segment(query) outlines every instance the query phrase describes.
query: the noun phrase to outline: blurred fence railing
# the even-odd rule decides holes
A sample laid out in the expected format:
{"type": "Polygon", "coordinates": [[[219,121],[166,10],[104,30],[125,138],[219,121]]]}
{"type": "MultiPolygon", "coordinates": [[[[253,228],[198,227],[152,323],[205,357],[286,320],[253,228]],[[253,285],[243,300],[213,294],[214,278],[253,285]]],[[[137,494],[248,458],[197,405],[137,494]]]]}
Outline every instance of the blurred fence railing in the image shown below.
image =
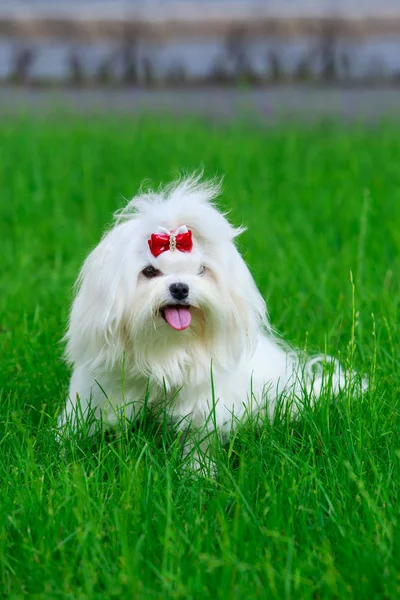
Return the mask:
{"type": "Polygon", "coordinates": [[[368,36],[400,34],[400,2],[388,0],[356,2],[305,0],[296,3],[289,0],[163,0],[100,1],[96,0],[67,1],[33,0],[26,2],[0,0],[0,35],[24,39],[62,38],[82,41],[104,39],[117,39],[126,34],[139,34],[144,39],[162,39],[179,36],[188,37],[196,35],[210,37],[227,35],[234,29],[240,28],[246,35],[274,35],[286,37],[315,36],[328,27],[351,39],[368,36]]]}

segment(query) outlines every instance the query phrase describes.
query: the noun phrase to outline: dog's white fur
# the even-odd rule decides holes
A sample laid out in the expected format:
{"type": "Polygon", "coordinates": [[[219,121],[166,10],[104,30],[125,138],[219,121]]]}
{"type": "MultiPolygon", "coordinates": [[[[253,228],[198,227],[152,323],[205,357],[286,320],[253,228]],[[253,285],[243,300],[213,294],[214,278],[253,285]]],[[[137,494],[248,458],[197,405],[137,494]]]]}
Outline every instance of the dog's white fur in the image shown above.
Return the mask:
{"type": "MultiPolygon", "coordinates": [[[[304,392],[315,397],[319,395],[324,379],[322,365],[325,357],[303,360],[300,353],[290,350],[273,335],[267,316],[265,304],[244,261],[235,246],[234,239],[244,230],[234,228],[212,203],[219,193],[219,184],[202,181],[196,176],[178,182],[157,193],[141,193],[116,215],[115,223],[85,261],[77,282],[77,292],[71,311],[67,336],[67,356],[73,367],[68,401],[58,423],[62,426],[68,422],[76,429],[88,413],[89,406],[107,425],[113,425],[122,411],[133,417],[144,403],[151,409],[166,402],[166,409],[179,428],[201,430],[205,425],[215,427],[222,433],[227,432],[247,413],[261,410],[271,416],[281,394],[299,399],[304,392]],[[188,283],[192,318],[191,326],[183,331],[174,331],[160,315],[160,308],[171,302],[169,287],[174,282],[188,283]],[[166,251],[156,258],[150,252],[147,241],[160,226],[171,230],[185,224],[193,233],[193,250],[189,253],[166,251]],[[147,265],[153,265],[162,275],[148,280],[141,272],[147,265]],[[205,274],[199,274],[203,264],[206,268],[205,274]]],[[[344,384],[345,376],[336,363],[330,378],[331,389],[335,392],[344,384]]]]}

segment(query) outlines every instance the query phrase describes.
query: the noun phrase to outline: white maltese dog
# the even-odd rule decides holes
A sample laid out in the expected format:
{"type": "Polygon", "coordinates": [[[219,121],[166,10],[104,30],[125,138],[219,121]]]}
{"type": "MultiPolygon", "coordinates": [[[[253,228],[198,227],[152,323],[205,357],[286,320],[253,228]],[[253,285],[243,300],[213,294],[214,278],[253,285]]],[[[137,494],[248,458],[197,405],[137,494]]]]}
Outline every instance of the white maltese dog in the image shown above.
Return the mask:
{"type": "MultiPolygon", "coordinates": [[[[67,356],[73,367],[68,401],[59,421],[60,426],[70,425],[69,431],[77,431],[90,414],[107,426],[115,425],[123,414],[133,419],[145,405],[149,410],[163,406],[178,429],[191,432],[184,445],[184,452],[197,443],[191,455],[196,467],[207,454],[208,442],[203,431],[227,434],[247,415],[261,412],[271,417],[280,398],[291,399],[292,408],[304,397],[317,398],[327,378],[323,367],[328,357],[305,358],[276,339],[268,321],[265,304],[244,261],[233,242],[243,229],[233,227],[215,207],[213,201],[219,193],[219,184],[201,182],[199,175],[178,182],[157,193],[141,193],[116,214],[115,223],[85,260],[77,282],[77,292],[71,311],[67,336],[67,356]]],[[[335,393],[345,384],[346,376],[336,361],[327,360],[333,364],[329,374],[329,389],[335,393]]]]}

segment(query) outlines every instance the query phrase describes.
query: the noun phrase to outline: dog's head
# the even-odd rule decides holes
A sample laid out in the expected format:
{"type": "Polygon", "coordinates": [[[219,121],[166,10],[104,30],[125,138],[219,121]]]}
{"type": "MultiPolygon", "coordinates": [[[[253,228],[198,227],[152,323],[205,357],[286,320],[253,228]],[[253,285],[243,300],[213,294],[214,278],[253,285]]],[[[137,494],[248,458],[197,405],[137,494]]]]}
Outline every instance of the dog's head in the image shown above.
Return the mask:
{"type": "Polygon", "coordinates": [[[72,307],[68,334],[68,357],[75,363],[89,363],[91,367],[102,366],[115,367],[123,362],[131,372],[151,376],[169,385],[181,385],[188,376],[194,382],[204,378],[204,369],[210,369],[211,360],[222,368],[232,368],[232,364],[251,352],[265,317],[265,305],[243,260],[235,247],[234,239],[243,229],[234,229],[212,203],[219,191],[218,184],[201,182],[197,176],[170,186],[161,192],[140,194],[116,215],[116,223],[85,261],[78,282],[78,292],[72,307]]]}

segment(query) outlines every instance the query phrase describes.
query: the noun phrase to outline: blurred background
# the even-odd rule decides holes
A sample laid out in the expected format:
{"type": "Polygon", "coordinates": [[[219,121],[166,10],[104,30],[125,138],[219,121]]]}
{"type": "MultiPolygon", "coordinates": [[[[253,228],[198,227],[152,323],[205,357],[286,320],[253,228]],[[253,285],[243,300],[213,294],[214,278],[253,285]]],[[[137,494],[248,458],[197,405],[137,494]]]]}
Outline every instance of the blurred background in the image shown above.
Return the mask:
{"type": "Polygon", "coordinates": [[[35,84],[106,85],[160,85],[226,83],[244,81],[254,84],[285,81],[334,82],[350,83],[369,82],[396,82],[400,80],[400,6],[397,0],[228,0],[58,0],[0,0],[0,74],[4,81],[35,84]]]}
{"type": "Polygon", "coordinates": [[[255,109],[268,117],[275,109],[295,110],[296,106],[308,113],[318,110],[324,113],[372,114],[397,111],[399,103],[396,87],[400,82],[400,2],[396,0],[241,0],[56,0],[0,0],[0,79],[3,89],[3,106],[14,107],[16,86],[29,87],[30,93],[24,100],[33,103],[37,97],[33,90],[70,90],[64,97],[80,106],[99,104],[113,91],[112,98],[120,108],[133,108],[135,100],[156,104],[159,97],[162,105],[176,109],[179,96],[164,95],[166,90],[186,89],[186,95],[179,101],[184,105],[194,88],[208,91],[196,96],[197,106],[184,108],[201,111],[205,107],[214,107],[214,112],[224,114],[234,110],[229,104],[229,88],[237,88],[237,84],[254,90],[255,109]],[[278,92],[281,87],[293,86],[303,91],[293,97],[278,92]],[[304,87],[318,89],[314,106],[304,94],[304,87]],[[128,95],[123,90],[156,90],[144,97],[128,95]],[[328,89],[341,91],[339,98],[322,91],[328,89]],[[372,90],[371,95],[359,94],[360,88],[372,90]],[[82,94],[71,94],[71,90],[87,90],[82,94]],[[97,89],[96,95],[87,93],[97,89]]]}

